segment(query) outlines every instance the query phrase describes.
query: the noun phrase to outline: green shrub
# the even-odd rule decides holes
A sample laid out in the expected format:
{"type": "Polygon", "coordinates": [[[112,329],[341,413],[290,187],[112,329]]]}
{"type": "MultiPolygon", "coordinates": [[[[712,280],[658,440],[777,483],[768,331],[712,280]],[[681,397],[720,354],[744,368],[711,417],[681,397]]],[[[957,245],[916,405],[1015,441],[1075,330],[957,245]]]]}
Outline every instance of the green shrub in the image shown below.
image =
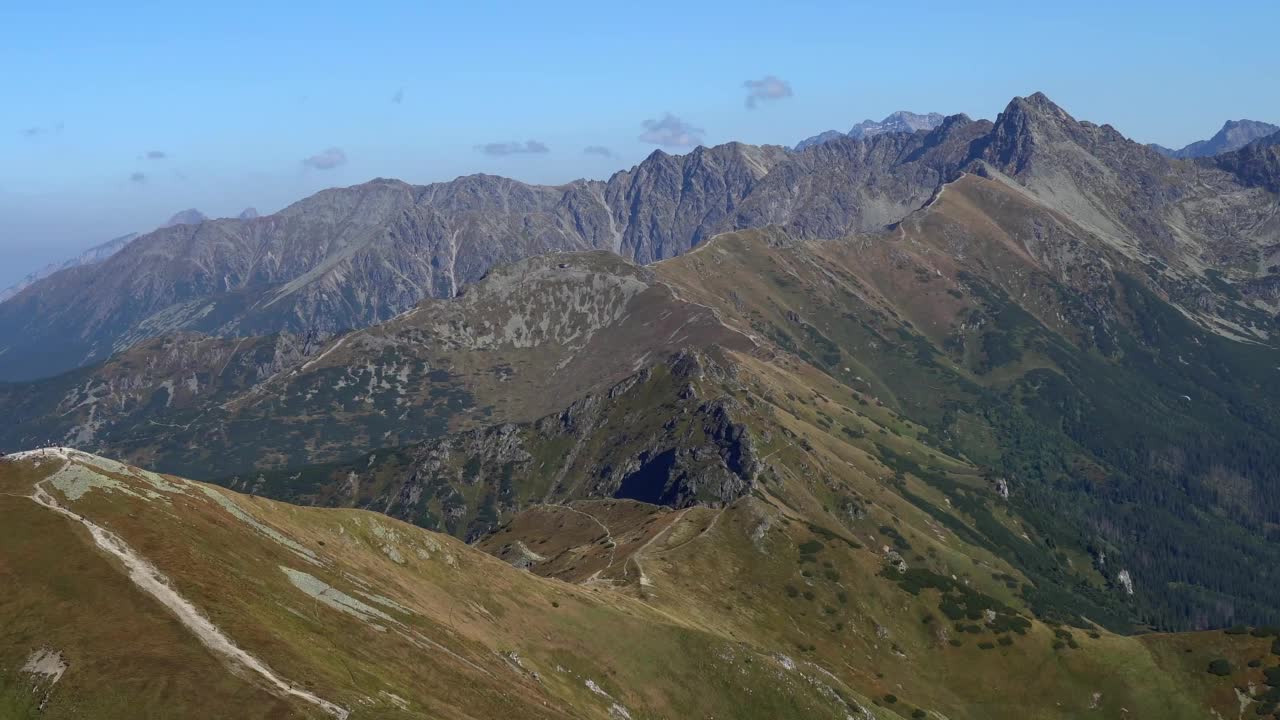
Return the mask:
{"type": "Polygon", "coordinates": [[[949,644],[955,647],[959,647],[963,646],[963,642],[958,639],[950,639],[949,644]]]}
{"type": "Polygon", "coordinates": [[[997,646],[993,643],[985,641],[978,643],[978,648],[985,650],[990,650],[995,648],[997,646]]]}
{"type": "Polygon", "coordinates": [[[892,694],[886,694],[883,698],[886,703],[890,704],[894,704],[899,700],[896,696],[892,694]]]}
{"type": "Polygon", "coordinates": [[[792,585],[789,584],[785,586],[784,590],[786,594],[789,598],[794,598],[798,596],[800,591],[792,585]]]}
{"type": "Polygon", "coordinates": [[[1011,646],[1014,641],[1010,636],[1005,635],[998,638],[998,643],[1003,646],[1011,646]]]}
{"type": "Polygon", "coordinates": [[[1224,658],[1219,658],[1210,662],[1206,672],[1219,676],[1229,676],[1232,672],[1232,667],[1229,661],[1224,658]]]}
{"type": "Polygon", "coordinates": [[[1238,624],[1224,630],[1225,634],[1232,635],[1241,635],[1248,634],[1250,631],[1248,627],[1242,624],[1238,624]]]}
{"type": "Polygon", "coordinates": [[[921,709],[916,709],[911,713],[911,717],[917,720],[921,720],[927,717],[927,712],[921,709]]]}
{"type": "Polygon", "coordinates": [[[885,525],[878,528],[880,533],[891,539],[894,545],[900,550],[911,550],[911,545],[895,528],[885,525]]]}
{"type": "Polygon", "coordinates": [[[798,546],[799,552],[803,555],[810,555],[815,554],[826,547],[821,543],[815,540],[810,540],[798,546]]]}

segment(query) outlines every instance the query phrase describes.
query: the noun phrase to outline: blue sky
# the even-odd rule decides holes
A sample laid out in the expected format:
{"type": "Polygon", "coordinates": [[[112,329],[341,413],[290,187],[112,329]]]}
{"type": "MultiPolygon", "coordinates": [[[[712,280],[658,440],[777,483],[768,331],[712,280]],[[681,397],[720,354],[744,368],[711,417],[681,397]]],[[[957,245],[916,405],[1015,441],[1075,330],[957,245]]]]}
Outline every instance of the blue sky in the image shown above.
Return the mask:
{"type": "Polygon", "coordinates": [[[606,175],[637,162],[657,146],[642,140],[646,123],[670,115],[703,132],[676,139],[791,144],[809,135],[904,109],[994,118],[1011,97],[1041,90],[1079,118],[1111,123],[1131,138],[1174,146],[1210,136],[1229,117],[1280,122],[1280,61],[1273,49],[1280,2],[1098,2],[659,2],[323,2],[113,3],[2,3],[0,17],[0,286],[45,263],[128,231],[150,229],[177,210],[194,206],[214,216],[234,214],[249,205],[268,213],[323,187],[354,184],[380,175],[424,184],[478,171],[549,183],[606,175]],[[747,105],[747,81],[784,80],[791,95],[747,105]],[[593,145],[611,154],[583,153],[593,145]]]}

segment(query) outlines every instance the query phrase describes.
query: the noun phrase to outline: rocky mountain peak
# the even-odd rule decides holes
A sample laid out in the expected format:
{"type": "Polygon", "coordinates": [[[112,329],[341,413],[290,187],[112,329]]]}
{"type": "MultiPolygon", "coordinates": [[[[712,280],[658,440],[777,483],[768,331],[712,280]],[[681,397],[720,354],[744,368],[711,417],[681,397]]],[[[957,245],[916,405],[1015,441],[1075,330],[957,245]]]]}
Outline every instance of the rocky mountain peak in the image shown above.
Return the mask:
{"type": "Polygon", "coordinates": [[[1223,153],[1210,158],[1201,158],[1198,162],[1216,167],[1231,173],[1247,186],[1264,188],[1273,192],[1280,193],[1280,130],[1254,141],[1234,151],[1223,153]]]}
{"type": "Polygon", "coordinates": [[[933,130],[945,120],[944,114],[933,112],[922,114],[907,111],[895,111],[879,121],[865,120],[855,125],[846,133],[829,130],[806,139],[797,144],[794,149],[798,151],[845,137],[856,139],[865,139],[885,134],[902,133],[908,134],[924,130],[933,130]]]}
{"type": "Polygon", "coordinates": [[[985,159],[1009,171],[1016,173],[1027,169],[1037,148],[1073,134],[1073,130],[1079,129],[1079,123],[1040,91],[1029,96],[1014,98],[996,118],[993,129],[986,141],[985,159]]]}
{"type": "Polygon", "coordinates": [[[647,162],[659,162],[673,156],[659,148],[654,150],[642,161],[642,165],[647,162]]]}
{"type": "Polygon", "coordinates": [[[1021,122],[1023,118],[1041,122],[1063,123],[1067,122],[1074,123],[1075,119],[1042,92],[1037,92],[1025,97],[1016,97],[1011,100],[996,121],[998,127],[1001,123],[1001,117],[1011,122],[1021,122]]]}
{"type": "Polygon", "coordinates": [[[237,216],[237,219],[244,220],[249,220],[257,218],[260,216],[258,210],[253,207],[248,207],[237,216]]]}
{"type": "Polygon", "coordinates": [[[1255,141],[1280,132],[1280,127],[1269,123],[1245,119],[1226,121],[1220,130],[1210,139],[1194,142],[1176,150],[1153,144],[1149,146],[1167,157],[1181,159],[1190,159],[1215,156],[1238,150],[1255,141]]]}
{"type": "Polygon", "coordinates": [[[162,227],[171,227],[181,225],[197,225],[208,219],[206,215],[197,209],[192,208],[176,212],[162,227]]]}
{"type": "Polygon", "coordinates": [[[878,122],[866,120],[854,126],[847,135],[856,139],[887,133],[904,132],[910,133],[922,130],[933,130],[945,119],[941,113],[932,112],[924,114],[920,114],[908,111],[897,111],[890,114],[878,122]]]}

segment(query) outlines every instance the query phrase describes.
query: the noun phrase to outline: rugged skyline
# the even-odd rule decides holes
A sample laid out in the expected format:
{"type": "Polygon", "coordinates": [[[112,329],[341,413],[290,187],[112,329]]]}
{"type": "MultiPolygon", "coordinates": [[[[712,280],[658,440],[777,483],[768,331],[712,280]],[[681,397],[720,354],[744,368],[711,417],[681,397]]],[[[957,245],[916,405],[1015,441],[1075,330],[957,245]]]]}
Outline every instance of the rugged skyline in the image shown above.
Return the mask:
{"type": "Polygon", "coordinates": [[[1144,2],[1096,6],[1110,22],[1081,27],[1076,19],[1096,3],[1035,7],[998,1],[984,20],[953,9],[821,2],[800,14],[757,3],[653,3],[645,7],[643,38],[623,10],[571,3],[548,8],[455,7],[402,2],[377,3],[352,18],[346,8],[317,8],[304,19],[278,8],[239,3],[185,9],[181,15],[158,14],[127,3],[110,9],[76,0],[56,11],[39,5],[7,9],[0,31],[0,63],[19,68],[0,115],[0,285],[112,238],[155,227],[176,210],[194,206],[215,217],[232,217],[247,205],[269,213],[326,187],[354,185],[380,176],[423,185],[482,171],[542,185],[597,178],[638,163],[655,147],[687,153],[687,142],[791,145],[816,133],[906,108],[992,119],[1009,97],[1042,90],[1083,117],[1105,118],[1132,139],[1175,147],[1208,137],[1227,117],[1280,121],[1280,99],[1251,86],[1247,78],[1280,76],[1267,31],[1278,13],[1273,3],[1237,2],[1235,12],[1203,19],[1144,2]],[[1200,37],[1198,53],[1157,54],[1161,38],[1200,37]],[[1000,36],[1000,53],[965,52],[955,39],[1000,36]],[[565,58],[612,58],[621,55],[646,61],[568,62],[565,58]],[[728,17],[735,21],[734,33],[706,32],[728,17]]]}

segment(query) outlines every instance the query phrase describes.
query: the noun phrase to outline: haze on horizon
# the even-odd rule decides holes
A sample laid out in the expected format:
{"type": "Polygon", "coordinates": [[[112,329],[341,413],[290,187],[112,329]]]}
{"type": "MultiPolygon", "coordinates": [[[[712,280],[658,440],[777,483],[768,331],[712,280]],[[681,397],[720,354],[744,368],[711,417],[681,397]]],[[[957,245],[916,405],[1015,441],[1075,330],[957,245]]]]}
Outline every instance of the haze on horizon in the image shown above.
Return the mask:
{"type": "Polygon", "coordinates": [[[659,148],[672,152],[734,140],[791,145],[806,137],[902,109],[993,118],[1012,97],[1041,90],[1081,119],[1110,123],[1132,139],[1175,147],[1212,135],[1227,118],[1280,122],[1280,97],[1255,81],[1280,76],[1271,36],[1280,12],[1274,3],[1252,1],[1210,18],[1189,2],[1073,3],[1051,7],[1001,1],[982,6],[817,2],[785,8],[761,2],[650,3],[635,8],[569,1],[552,7],[398,2],[312,4],[303,13],[293,4],[233,2],[175,9],[135,1],[112,7],[74,0],[0,10],[0,64],[9,70],[0,123],[0,288],[41,266],[127,232],[150,230],[179,209],[195,207],[212,216],[233,216],[250,205],[267,214],[322,188],[354,184],[380,175],[422,184],[482,171],[545,184],[608,175],[659,148]],[[1183,52],[1169,54],[1170,38],[1180,38],[1183,52]]]}

